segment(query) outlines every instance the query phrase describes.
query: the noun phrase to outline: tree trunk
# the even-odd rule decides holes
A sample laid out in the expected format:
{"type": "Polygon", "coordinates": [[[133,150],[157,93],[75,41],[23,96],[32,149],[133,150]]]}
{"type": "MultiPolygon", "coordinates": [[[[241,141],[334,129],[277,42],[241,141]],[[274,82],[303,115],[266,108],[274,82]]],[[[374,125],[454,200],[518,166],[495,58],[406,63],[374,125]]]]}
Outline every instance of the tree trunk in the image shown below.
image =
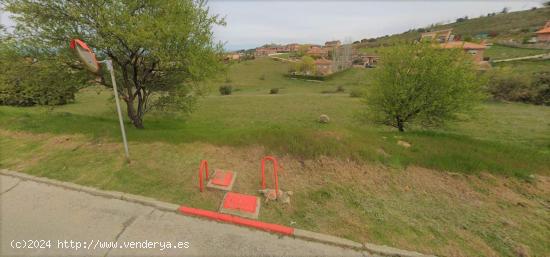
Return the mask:
{"type": "Polygon", "coordinates": [[[397,123],[397,127],[399,131],[400,132],[404,132],[404,121],[400,118],[402,117],[397,116],[396,119],[397,123]]]}
{"type": "Polygon", "coordinates": [[[127,108],[128,116],[135,128],[142,129],[144,128],[143,123],[143,117],[135,110],[133,101],[127,101],[127,108]]]}

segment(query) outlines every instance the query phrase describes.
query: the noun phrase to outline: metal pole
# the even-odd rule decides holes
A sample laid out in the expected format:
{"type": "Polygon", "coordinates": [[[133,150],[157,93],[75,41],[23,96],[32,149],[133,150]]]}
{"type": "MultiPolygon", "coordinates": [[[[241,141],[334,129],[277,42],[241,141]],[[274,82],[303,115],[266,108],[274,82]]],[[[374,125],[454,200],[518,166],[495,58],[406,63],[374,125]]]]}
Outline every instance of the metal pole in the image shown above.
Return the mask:
{"type": "Polygon", "coordinates": [[[130,159],[128,147],[125,130],[123,120],[120,104],[119,99],[117,87],[114,73],[114,69],[112,64],[112,60],[106,60],[104,61],[107,65],[108,70],[109,69],[113,87],[115,98],[118,115],[121,130],[124,146],[126,158],[128,163],[130,163],[130,159]]]}

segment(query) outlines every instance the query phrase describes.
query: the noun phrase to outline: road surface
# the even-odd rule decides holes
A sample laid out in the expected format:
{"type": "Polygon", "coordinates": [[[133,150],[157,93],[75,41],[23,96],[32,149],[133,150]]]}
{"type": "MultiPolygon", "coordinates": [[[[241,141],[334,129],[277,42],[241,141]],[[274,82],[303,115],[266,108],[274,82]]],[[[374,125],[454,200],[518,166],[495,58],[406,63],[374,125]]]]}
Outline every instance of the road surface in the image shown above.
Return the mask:
{"type": "Polygon", "coordinates": [[[167,212],[139,204],[116,199],[111,199],[41,183],[18,179],[13,177],[0,175],[0,240],[0,256],[181,256],[372,256],[358,251],[287,237],[241,227],[181,215],[174,212],[167,212]]]}

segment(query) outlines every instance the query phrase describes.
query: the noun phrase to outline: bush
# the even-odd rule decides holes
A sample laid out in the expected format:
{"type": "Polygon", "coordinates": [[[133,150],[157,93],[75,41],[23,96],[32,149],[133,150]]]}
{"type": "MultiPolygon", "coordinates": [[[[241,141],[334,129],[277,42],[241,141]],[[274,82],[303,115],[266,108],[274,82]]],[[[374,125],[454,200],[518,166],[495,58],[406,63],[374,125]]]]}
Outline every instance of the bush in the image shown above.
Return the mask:
{"type": "Polygon", "coordinates": [[[279,88],[271,88],[269,93],[272,94],[278,94],[279,90],[279,88]]]}
{"type": "Polygon", "coordinates": [[[336,92],[344,92],[345,90],[346,89],[342,86],[338,86],[336,90],[336,92]]]}
{"type": "Polygon", "coordinates": [[[233,90],[232,86],[230,85],[219,86],[219,91],[221,95],[231,95],[233,90]]]}
{"type": "Polygon", "coordinates": [[[510,69],[504,68],[502,69],[496,69],[491,73],[487,90],[495,100],[501,100],[518,102],[531,103],[542,105],[550,105],[550,73],[542,73],[536,74],[532,77],[512,72],[510,69]]]}
{"type": "Polygon", "coordinates": [[[265,74],[262,74],[259,79],[261,80],[265,80],[266,78],[265,74]]]}
{"type": "Polygon", "coordinates": [[[546,73],[542,73],[536,74],[533,80],[533,84],[532,84],[536,94],[533,98],[533,103],[541,105],[545,105],[550,106],[550,72],[544,72],[546,73]]]}
{"type": "Polygon", "coordinates": [[[507,69],[503,69],[499,70],[496,70],[491,74],[488,88],[488,92],[492,95],[493,99],[498,100],[510,101],[519,102],[529,102],[531,97],[530,86],[529,78],[512,72],[507,69]]]}
{"type": "Polygon", "coordinates": [[[61,105],[73,102],[79,85],[84,85],[86,76],[85,73],[70,73],[68,67],[49,58],[26,58],[7,46],[3,44],[0,49],[0,82],[0,105],[26,106],[41,105],[61,105]]]}

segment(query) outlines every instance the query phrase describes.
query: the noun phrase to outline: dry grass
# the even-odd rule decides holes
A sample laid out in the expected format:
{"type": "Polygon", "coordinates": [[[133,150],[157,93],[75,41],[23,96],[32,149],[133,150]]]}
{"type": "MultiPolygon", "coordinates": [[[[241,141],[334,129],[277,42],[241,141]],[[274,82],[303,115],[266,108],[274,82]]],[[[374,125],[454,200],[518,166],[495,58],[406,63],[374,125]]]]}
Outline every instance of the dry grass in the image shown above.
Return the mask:
{"type": "MultiPolygon", "coordinates": [[[[538,176],[528,181],[483,173],[476,175],[448,173],[411,166],[404,170],[391,169],[380,165],[364,164],[324,157],[315,160],[299,159],[289,156],[281,156],[280,186],[284,190],[291,190],[295,192],[288,207],[273,201],[263,205],[260,214],[261,220],[308,229],[361,241],[366,241],[445,256],[515,256],[519,250],[535,256],[543,256],[550,251],[547,241],[550,236],[550,222],[547,217],[550,207],[550,177],[538,176]]],[[[199,143],[182,144],[154,143],[130,143],[132,162],[129,167],[125,164],[120,144],[79,136],[57,136],[0,130],[0,167],[106,189],[140,194],[175,203],[216,210],[223,196],[222,192],[210,190],[202,194],[198,192],[197,170],[200,159],[208,159],[211,168],[230,168],[239,173],[233,191],[256,195],[260,185],[260,159],[269,152],[260,146],[244,147],[217,146],[199,143]]],[[[268,185],[272,185],[271,173],[268,173],[268,185]]]]}

